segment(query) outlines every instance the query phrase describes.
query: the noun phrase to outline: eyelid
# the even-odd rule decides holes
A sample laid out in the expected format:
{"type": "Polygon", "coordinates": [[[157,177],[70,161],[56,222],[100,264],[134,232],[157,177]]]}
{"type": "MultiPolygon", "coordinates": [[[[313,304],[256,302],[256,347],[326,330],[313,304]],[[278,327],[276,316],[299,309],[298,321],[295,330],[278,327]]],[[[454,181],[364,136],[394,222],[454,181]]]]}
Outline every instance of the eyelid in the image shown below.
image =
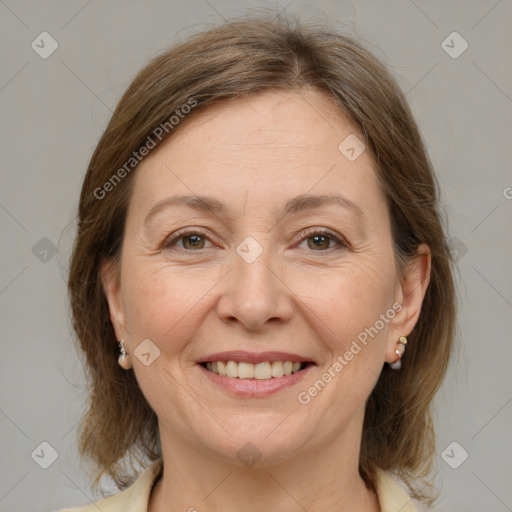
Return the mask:
{"type": "MultiPolygon", "coordinates": [[[[310,251],[321,253],[330,252],[337,249],[351,249],[351,245],[343,236],[339,235],[327,228],[321,227],[309,227],[311,228],[302,229],[294,234],[294,239],[299,233],[300,235],[296,243],[302,243],[310,237],[314,235],[321,235],[326,236],[335,242],[337,246],[326,250],[310,251]]],[[[207,231],[198,227],[187,227],[178,230],[164,239],[161,245],[163,249],[174,246],[179,240],[186,236],[197,234],[203,237],[218,247],[219,245],[207,231]]],[[[198,252],[202,250],[200,249],[196,251],[186,251],[189,252],[198,252]]]]}
{"type": "MultiPolygon", "coordinates": [[[[212,239],[210,234],[201,228],[187,227],[178,230],[165,238],[162,244],[162,248],[171,247],[169,246],[173,245],[182,238],[188,235],[192,235],[196,234],[200,235],[209,241],[215,244],[217,243],[212,239]]],[[[193,252],[192,250],[188,252],[193,252]]]]}
{"type": "MultiPolygon", "coordinates": [[[[299,242],[303,242],[308,238],[314,235],[321,235],[326,236],[331,239],[338,244],[338,248],[345,248],[350,249],[351,245],[347,242],[345,238],[339,235],[327,228],[319,227],[311,227],[304,230],[299,231],[300,235],[299,242]]],[[[329,252],[336,249],[336,247],[327,250],[321,251],[311,251],[314,252],[329,252]]]]}

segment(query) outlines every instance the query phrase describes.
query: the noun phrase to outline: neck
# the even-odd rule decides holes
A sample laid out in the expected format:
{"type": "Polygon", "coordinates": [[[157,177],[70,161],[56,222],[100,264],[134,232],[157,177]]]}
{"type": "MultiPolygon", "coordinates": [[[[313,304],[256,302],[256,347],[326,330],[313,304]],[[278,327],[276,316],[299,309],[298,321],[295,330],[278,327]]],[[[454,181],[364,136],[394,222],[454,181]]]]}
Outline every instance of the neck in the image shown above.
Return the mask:
{"type": "Polygon", "coordinates": [[[317,446],[307,449],[279,464],[264,465],[263,460],[252,467],[247,467],[227,461],[210,452],[193,447],[174,437],[172,431],[160,429],[164,465],[162,477],[152,490],[147,512],[167,512],[175,510],[221,512],[273,510],[277,512],[294,512],[300,509],[315,512],[334,510],[338,512],[360,511],[369,512],[380,512],[378,499],[374,492],[367,489],[358,471],[360,436],[339,435],[321,448],[317,446]]]}

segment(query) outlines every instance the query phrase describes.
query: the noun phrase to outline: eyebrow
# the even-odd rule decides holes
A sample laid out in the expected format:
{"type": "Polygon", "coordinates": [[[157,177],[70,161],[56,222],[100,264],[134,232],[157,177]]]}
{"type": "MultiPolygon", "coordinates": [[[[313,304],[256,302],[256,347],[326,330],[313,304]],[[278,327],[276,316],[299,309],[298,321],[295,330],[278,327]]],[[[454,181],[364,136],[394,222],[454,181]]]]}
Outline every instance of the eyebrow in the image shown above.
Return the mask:
{"type": "MultiPolygon", "coordinates": [[[[359,206],[347,198],[339,194],[314,195],[304,194],[290,199],[286,203],[283,210],[284,216],[322,207],[326,205],[336,205],[353,212],[359,218],[364,221],[368,218],[359,206]]],[[[160,201],[153,206],[144,219],[144,224],[147,224],[159,211],[170,206],[177,205],[185,205],[194,209],[205,212],[208,211],[216,215],[226,214],[227,210],[226,205],[220,201],[210,196],[198,196],[183,195],[169,197],[160,201]]]]}

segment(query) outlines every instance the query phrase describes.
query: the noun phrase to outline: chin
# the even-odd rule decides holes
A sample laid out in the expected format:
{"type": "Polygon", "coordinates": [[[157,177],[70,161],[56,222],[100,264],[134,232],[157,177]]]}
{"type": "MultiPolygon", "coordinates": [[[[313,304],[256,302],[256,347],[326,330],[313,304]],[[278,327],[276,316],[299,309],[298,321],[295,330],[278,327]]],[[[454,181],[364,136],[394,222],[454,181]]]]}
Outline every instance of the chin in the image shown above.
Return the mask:
{"type": "Polygon", "coordinates": [[[254,420],[249,426],[246,420],[240,424],[235,421],[223,423],[223,426],[231,435],[218,426],[206,425],[206,432],[197,432],[199,439],[204,445],[205,449],[224,459],[226,463],[240,466],[251,467],[256,466],[260,468],[266,466],[271,466],[279,464],[297,455],[310,437],[305,429],[299,425],[288,423],[289,419],[283,422],[286,417],[281,414],[266,415],[263,420],[260,412],[248,416],[254,420]],[[211,431],[215,429],[215,435],[211,431]]]}

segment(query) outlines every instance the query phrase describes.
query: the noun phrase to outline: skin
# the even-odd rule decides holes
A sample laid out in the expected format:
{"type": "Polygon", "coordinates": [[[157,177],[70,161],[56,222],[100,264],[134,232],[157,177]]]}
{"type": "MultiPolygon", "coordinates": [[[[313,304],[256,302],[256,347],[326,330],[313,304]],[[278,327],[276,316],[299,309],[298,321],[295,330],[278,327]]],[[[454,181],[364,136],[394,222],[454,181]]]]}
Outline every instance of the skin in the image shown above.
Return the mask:
{"type": "Polygon", "coordinates": [[[324,94],[309,90],[300,92],[267,92],[231,103],[217,105],[182,123],[178,132],[139,164],[128,213],[120,269],[105,261],[101,274],[118,340],[123,338],[128,355],[122,367],[134,372],[143,393],[158,416],[165,472],[151,493],[149,512],[169,510],[248,511],[273,510],[279,511],[380,510],[377,496],[365,488],[357,467],[365,404],[385,362],[395,362],[399,336],[409,334],[417,321],[430,276],[430,251],[423,244],[401,280],[395,264],[387,205],[376,178],[371,152],[365,151],[354,161],[349,161],[337,148],[350,133],[364,139],[324,94]],[[237,349],[258,352],[278,350],[302,354],[317,363],[301,383],[264,398],[241,398],[225,393],[205,378],[195,361],[214,352],[237,349]],[[297,394],[313,385],[350,346],[359,333],[376,322],[396,302],[403,307],[307,406],[298,402],[297,394]],[[285,216],[282,209],[287,200],[301,194],[327,194],[340,193],[363,210],[365,221],[348,209],[331,204],[285,216]],[[144,218],[157,202],[172,195],[207,195],[226,203],[226,214],[196,211],[185,205],[164,207],[144,225],[144,218]],[[236,253],[236,248],[248,235],[256,239],[264,252],[250,264],[236,253]],[[132,354],[141,341],[149,338],[161,353],[148,367],[132,354]],[[236,454],[248,441],[255,445],[263,457],[254,467],[245,466],[236,454]],[[165,248],[170,235],[185,227],[202,228],[208,237],[193,238],[193,233],[165,248]],[[311,235],[303,233],[308,228],[326,228],[348,245],[340,245],[333,239],[321,239],[317,248],[311,235]]]}

